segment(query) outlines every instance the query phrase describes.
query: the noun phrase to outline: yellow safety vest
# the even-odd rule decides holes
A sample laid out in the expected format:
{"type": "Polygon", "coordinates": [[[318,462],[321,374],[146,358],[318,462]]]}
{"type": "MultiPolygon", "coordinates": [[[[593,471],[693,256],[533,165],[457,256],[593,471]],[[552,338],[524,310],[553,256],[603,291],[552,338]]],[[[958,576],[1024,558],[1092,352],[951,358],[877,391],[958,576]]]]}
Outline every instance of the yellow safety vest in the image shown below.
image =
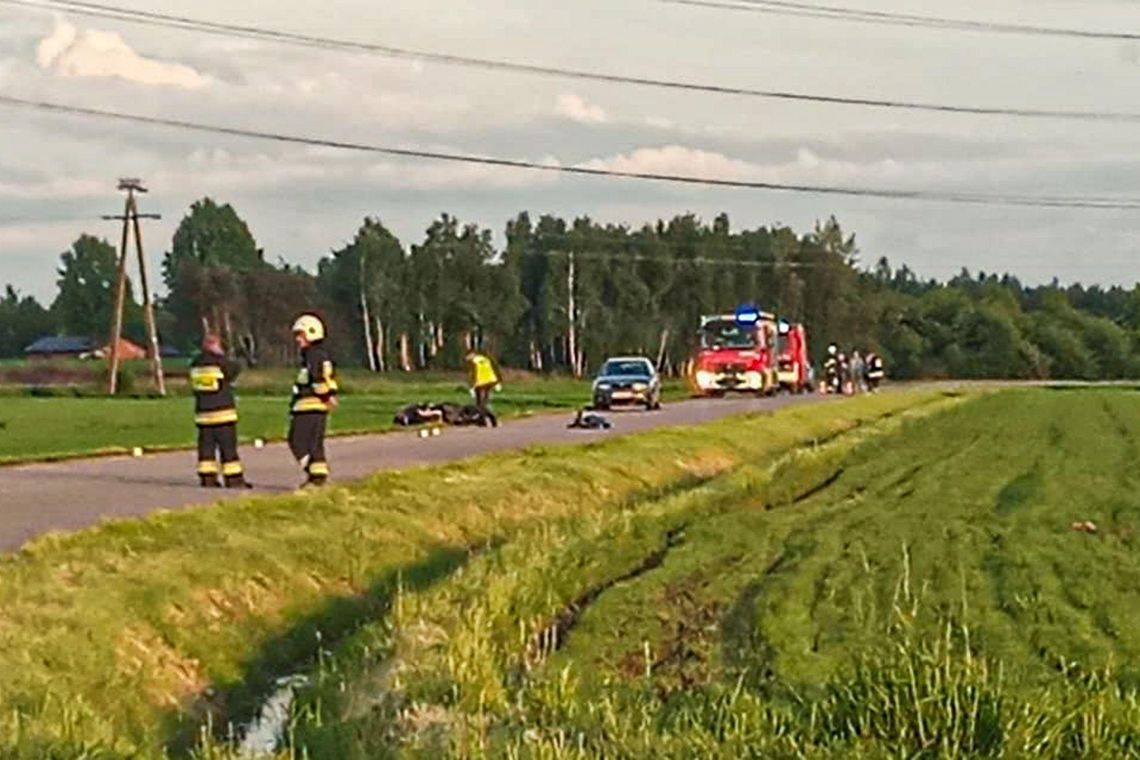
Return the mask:
{"type": "Polygon", "coordinates": [[[485,356],[481,355],[477,355],[470,360],[473,366],[473,387],[480,387],[497,384],[499,379],[490,360],[485,356]]]}

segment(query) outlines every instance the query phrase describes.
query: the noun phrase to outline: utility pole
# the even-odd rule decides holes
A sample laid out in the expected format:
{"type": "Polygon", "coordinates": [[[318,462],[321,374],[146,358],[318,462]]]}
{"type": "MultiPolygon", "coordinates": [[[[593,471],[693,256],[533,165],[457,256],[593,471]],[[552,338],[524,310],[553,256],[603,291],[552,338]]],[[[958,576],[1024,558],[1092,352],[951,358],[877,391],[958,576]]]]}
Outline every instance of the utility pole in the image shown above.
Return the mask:
{"type": "Polygon", "coordinates": [[[143,299],[144,317],[148,333],[148,352],[157,389],[160,395],[165,396],[165,383],[152,299],[151,298],[141,235],[140,219],[161,219],[159,214],[139,214],[135,193],[144,194],[147,190],[139,179],[127,178],[119,180],[118,191],[127,192],[123,215],[104,215],[103,220],[121,220],[123,224],[117,271],[116,298],[111,329],[109,395],[117,394],[120,359],[119,354],[126,294],[128,247],[129,239],[133,231],[137,255],[143,299]]]}

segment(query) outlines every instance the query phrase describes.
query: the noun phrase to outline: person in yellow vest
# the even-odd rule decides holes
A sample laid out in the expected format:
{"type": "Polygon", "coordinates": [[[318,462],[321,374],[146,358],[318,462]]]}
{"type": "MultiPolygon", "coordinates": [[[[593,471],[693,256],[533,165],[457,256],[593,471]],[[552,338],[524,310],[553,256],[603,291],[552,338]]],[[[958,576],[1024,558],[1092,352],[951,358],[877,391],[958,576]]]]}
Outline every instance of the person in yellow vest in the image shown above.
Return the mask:
{"type": "Polygon", "coordinates": [[[330,472],[325,450],[328,414],[338,405],[336,397],[339,387],[334,364],[324,342],[326,335],[325,324],[315,315],[306,313],[298,317],[293,326],[294,337],[301,354],[300,368],[294,385],[290,409],[291,419],[288,439],[291,452],[301,465],[307,477],[305,486],[320,486],[327,482],[330,472]]]}
{"type": "Polygon", "coordinates": [[[469,383],[476,405],[484,419],[494,427],[498,425],[497,418],[490,406],[490,397],[493,391],[500,389],[500,374],[493,360],[484,354],[473,349],[468,351],[466,358],[469,370],[469,383]]]}
{"type": "Polygon", "coordinates": [[[195,420],[198,431],[198,462],[197,469],[201,487],[214,488],[220,486],[219,475],[227,488],[249,488],[239,456],[237,428],[238,416],[233,384],[240,371],[240,365],[226,358],[221,339],[213,334],[205,336],[200,354],[193,359],[190,370],[190,381],[195,400],[195,420]]]}

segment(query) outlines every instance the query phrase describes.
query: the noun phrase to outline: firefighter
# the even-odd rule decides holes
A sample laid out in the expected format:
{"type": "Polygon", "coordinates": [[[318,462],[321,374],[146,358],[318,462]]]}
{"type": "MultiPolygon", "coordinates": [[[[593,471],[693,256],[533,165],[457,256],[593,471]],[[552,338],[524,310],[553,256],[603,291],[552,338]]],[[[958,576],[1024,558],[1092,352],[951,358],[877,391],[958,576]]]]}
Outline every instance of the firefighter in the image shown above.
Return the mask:
{"type": "Polygon", "coordinates": [[[867,391],[866,382],[866,377],[867,367],[865,359],[857,349],[853,349],[851,354],[850,371],[850,380],[852,389],[852,393],[862,393],[867,391]]]}
{"type": "Polygon", "coordinates": [[[825,387],[825,392],[834,394],[842,391],[845,360],[842,354],[839,354],[837,345],[833,343],[828,346],[828,356],[824,363],[825,387]]]}
{"type": "Polygon", "coordinates": [[[201,486],[209,488],[220,487],[219,474],[226,488],[249,488],[238,453],[237,425],[238,417],[233,387],[233,383],[240,371],[240,365],[226,358],[220,337],[208,334],[203,341],[201,353],[192,361],[190,372],[190,380],[195,399],[195,420],[198,430],[198,461],[197,470],[201,486]]]}
{"type": "Polygon", "coordinates": [[[885,371],[882,358],[876,353],[871,353],[867,355],[866,364],[866,380],[868,388],[872,392],[877,391],[885,376],[885,371]]]}
{"type": "Polygon", "coordinates": [[[326,483],[330,473],[324,446],[329,413],[336,407],[338,386],[334,364],[324,344],[326,333],[325,325],[317,316],[307,313],[297,318],[293,326],[294,337],[301,354],[300,368],[294,385],[290,411],[291,420],[288,438],[291,452],[301,465],[306,475],[305,486],[319,486],[326,483]]]}
{"type": "Polygon", "coordinates": [[[469,383],[475,403],[484,419],[494,427],[498,425],[497,418],[490,406],[490,398],[492,391],[500,389],[500,375],[492,359],[476,350],[472,349],[467,352],[466,359],[469,369],[469,383]]]}

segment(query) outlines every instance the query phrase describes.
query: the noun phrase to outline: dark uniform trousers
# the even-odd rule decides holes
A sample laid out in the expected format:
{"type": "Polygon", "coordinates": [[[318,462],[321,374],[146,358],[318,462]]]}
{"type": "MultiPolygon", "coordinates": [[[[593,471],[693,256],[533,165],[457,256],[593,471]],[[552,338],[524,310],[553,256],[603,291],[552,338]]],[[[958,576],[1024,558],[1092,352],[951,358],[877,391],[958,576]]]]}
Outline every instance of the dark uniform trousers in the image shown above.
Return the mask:
{"type": "Polygon", "coordinates": [[[490,405],[490,398],[495,385],[489,384],[475,387],[474,390],[475,404],[482,415],[485,422],[497,427],[498,421],[490,405]]]}
{"type": "Polygon", "coordinates": [[[238,453],[237,423],[225,423],[212,425],[198,425],[198,473],[204,484],[216,481],[220,472],[228,486],[243,481],[243,470],[238,453]]]}
{"type": "Polygon", "coordinates": [[[325,451],[325,439],[328,416],[327,412],[296,412],[292,415],[288,439],[291,452],[302,465],[310,481],[320,483],[328,479],[330,472],[325,451]]]}

